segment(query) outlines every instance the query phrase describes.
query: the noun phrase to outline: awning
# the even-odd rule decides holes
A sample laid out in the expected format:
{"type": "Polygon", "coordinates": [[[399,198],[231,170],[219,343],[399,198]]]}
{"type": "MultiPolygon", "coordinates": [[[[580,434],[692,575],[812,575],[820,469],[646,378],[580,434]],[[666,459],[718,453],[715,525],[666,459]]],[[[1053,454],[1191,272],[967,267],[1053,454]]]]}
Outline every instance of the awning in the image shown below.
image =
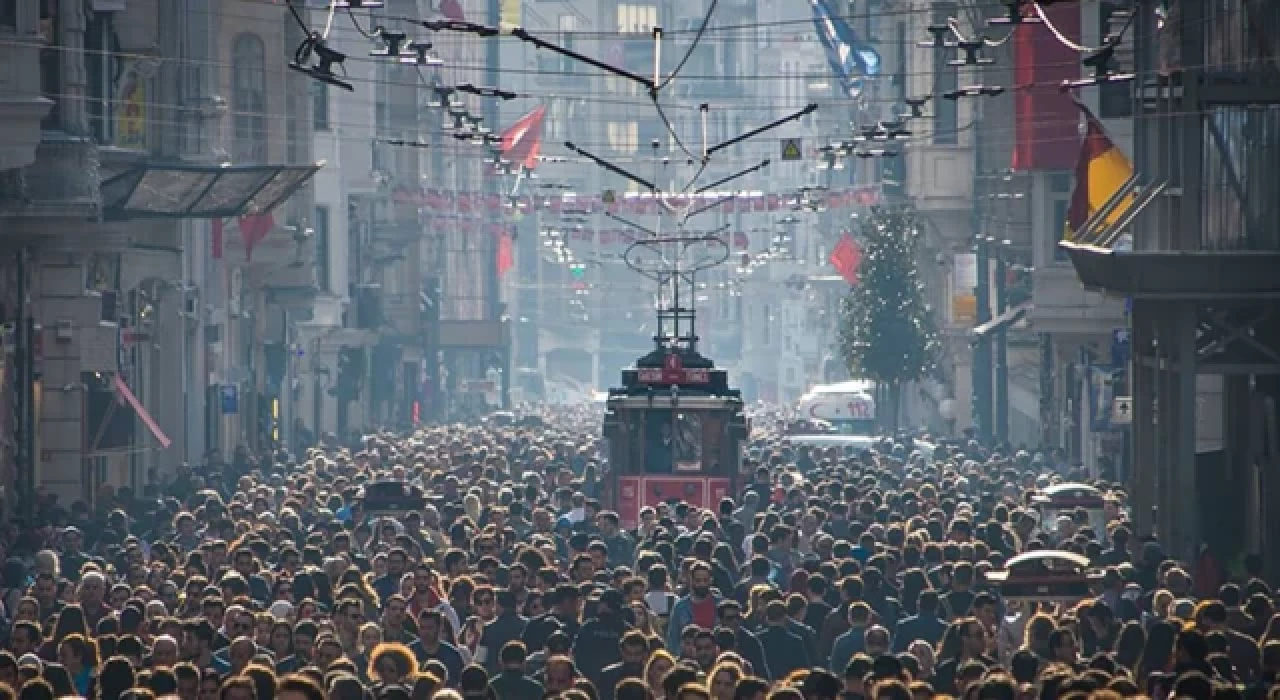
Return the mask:
{"type": "Polygon", "coordinates": [[[129,388],[122,378],[118,374],[113,377],[112,383],[115,389],[134,410],[163,449],[168,447],[173,443],[163,431],[138,399],[129,388]]]}
{"type": "Polygon", "coordinates": [[[982,338],[994,332],[1007,329],[1015,323],[1024,318],[1031,308],[1031,304],[1027,302],[1010,308],[994,318],[974,328],[972,332],[975,337],[982,338]]]}
{"type": "Polygon", "coordinates": [[[304,166],[254,165],[207,166],[179,164],[146,164],[135,166],[105,181],[101,186],[104,215],[113,221],[140,218],[228,218],[268,212],[287,199],[319,170],[323,163],[304,166]]]}

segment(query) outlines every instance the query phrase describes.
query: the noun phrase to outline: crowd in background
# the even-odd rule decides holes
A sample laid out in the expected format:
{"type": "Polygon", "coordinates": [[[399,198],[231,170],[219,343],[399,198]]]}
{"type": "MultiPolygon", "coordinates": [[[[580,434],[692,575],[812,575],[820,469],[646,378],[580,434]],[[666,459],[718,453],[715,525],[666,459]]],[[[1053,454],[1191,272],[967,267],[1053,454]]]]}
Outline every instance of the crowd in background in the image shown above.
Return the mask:
{"type": "Polygon", "coordinates": [[[906,437],[881,441],[869,450],[802,448],[778,434],[756,433],[746,453],[743,489],[709,509],[677,501],[645,508],[632,529],[598,500],[610,472],[593,408],[546,409],[537,416],[375,435],[347,448],[326,443],[301,454],[238,452],[226,466],[182,472],[169,483],[102,492],[92,505],[42,500],[36,521],[3,529],[0,699],[215,700],[539,700],[925,700],[947,696],[969,700],[1153,697],[1280,699],[1280,616],[1259,556],[1244,558],[1239,571],[1224,572],[1210,560],[1182,561],[1128,522],[1124,488],[1097,481],[1107,500],[1102,522],[1083,510],[1043,523],[1029,497],[1063,479],[1086,479],[1042,455],[944,441],[926,453],[906,437]],[[1006,600],[986,575],[1022,552],[1059,549],[1085,556],[1100,573],[1094,591],[1077,601],[1006,600]],[[377,482],[400,482],[427,495],[425,507],[397,513],[364,512],[361,490],[377,482]]]}

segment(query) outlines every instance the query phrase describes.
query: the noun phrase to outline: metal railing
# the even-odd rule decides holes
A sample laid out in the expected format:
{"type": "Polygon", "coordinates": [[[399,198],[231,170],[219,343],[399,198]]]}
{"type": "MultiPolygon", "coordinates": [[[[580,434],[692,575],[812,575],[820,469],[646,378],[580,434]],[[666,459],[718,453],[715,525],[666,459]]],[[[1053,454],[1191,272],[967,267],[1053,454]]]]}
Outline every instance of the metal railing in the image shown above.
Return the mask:
{"type": "Polygon", "coordinates": [[[1204,117],[1203,170],[1200,193],[1185,193],[1202,197],[1201,247],[1208,250],[1280,250],[1280,105],[1240,107],[1218,107],[1204,117]]]}

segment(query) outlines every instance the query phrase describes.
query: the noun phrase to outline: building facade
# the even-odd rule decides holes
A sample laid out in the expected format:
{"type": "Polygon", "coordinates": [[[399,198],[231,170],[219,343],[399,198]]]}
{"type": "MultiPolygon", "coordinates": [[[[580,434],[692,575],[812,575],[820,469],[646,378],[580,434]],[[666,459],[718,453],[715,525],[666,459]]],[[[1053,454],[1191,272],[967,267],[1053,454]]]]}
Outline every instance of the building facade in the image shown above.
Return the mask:
{"type": "MultiPolygon", "coordinates": [[[[243,216],[266,215],[286,223],[315,171],[295,122],[297,82],[278,60],[293,39],[284,8],[249,2],[79,3],[17,0],[0,13],[5,78],[0,83],[6,127],[0,152],[0,247],[3,251],[6,407],[5,505],[31,504],[38,493],[91,504],[105,488],[142,488],[182,465],[221,459],[212,449],[254,444],[251,424],[234,424],[211,410],[219,367],[255,366],[247,342],[238,354],[227,283],[250,266],[231,260],[233,245],[214,251],[216,220],[225,242],[243,216]]],[[[267,265],[280,227],[259,225],[254,265],[267,265]]],[[[260,324],[269,306],[265,287],[256,287],[248,306],[260,324]]]]}

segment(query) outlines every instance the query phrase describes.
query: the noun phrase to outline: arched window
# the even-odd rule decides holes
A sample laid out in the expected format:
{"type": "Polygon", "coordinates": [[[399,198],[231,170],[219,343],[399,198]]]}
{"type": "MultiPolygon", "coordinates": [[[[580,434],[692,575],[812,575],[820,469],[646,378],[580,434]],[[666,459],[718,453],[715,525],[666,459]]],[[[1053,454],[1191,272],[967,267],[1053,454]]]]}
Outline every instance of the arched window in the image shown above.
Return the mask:
{"type": "Polygon", "coordinates": [[[235,38],[232,47],[231,109],[233,117],[233,133],[232,154],[233,162],[237,164],[265,163],[267,159],[267,142],[265,48],[262,39],[254,34],[244,33],[235,38]]]}

